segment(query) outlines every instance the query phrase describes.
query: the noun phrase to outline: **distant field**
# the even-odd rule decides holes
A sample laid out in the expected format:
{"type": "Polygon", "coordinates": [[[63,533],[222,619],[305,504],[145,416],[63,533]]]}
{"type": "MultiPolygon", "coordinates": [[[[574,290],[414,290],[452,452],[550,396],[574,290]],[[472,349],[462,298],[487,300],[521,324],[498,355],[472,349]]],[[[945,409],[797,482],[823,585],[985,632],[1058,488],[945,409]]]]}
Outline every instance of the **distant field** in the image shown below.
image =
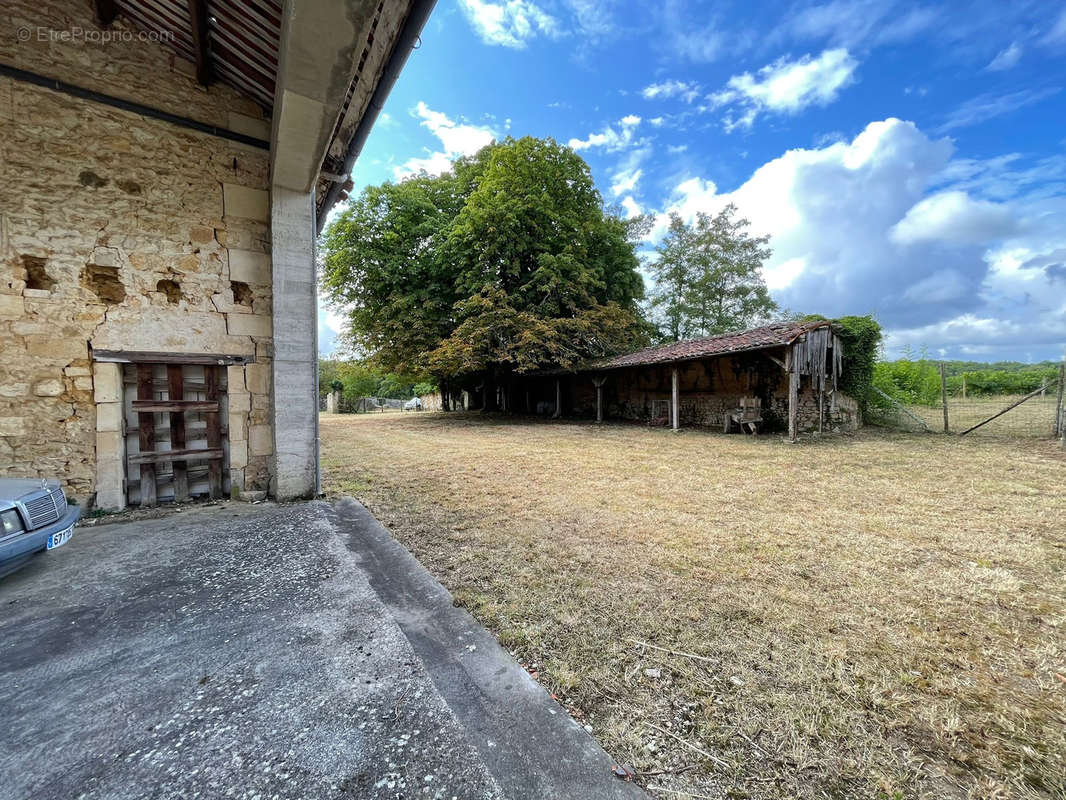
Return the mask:
{"type": "Polygon", "coordinates": [[[365,502],[450,590],[594,733],[617,760],[632,764],[656,798],[1059,798],[1066,796],[1066,458],[1053,442],[864,432],[789,445],[779,438],[654,430],[639,426],[558,423],[424,412],[419,414],[322,416],[324,470],[330,494],[350,493],[365,502]]]}

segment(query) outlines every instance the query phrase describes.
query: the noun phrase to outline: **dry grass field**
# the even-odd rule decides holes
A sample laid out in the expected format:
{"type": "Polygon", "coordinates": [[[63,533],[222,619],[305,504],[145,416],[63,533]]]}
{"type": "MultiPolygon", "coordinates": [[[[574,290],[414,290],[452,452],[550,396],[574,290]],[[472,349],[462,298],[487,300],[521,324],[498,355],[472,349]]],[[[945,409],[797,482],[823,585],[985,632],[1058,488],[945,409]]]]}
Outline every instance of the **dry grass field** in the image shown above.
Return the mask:
{"type": "Polygon", "coordinates": [[[625,426],[483,418],[476,415],[414,414],[321,417],[327,490],[359,497],[438,577],[599,739],[616,760],[630,764],[656,798],[1066,798],[1066,462],[1062,451],[1049,442],[878,433],[784,443],[779,439],[625,426]]]}

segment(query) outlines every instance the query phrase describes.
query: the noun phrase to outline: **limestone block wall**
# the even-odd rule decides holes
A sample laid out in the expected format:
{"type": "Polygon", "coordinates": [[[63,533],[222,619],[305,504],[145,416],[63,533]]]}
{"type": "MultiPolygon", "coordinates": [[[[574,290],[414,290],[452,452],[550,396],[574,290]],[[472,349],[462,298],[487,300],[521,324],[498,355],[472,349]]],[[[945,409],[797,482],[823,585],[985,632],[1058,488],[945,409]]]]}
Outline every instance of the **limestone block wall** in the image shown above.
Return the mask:
{"type": "MultiPolygon", "coordinates": [[[[12,79],[0,79],[0,309],[0,475],[59,476],[70,496],[108,508],[121,507],[124,500],[116,469],[121,463],[120,377],[114,365],[93,363],[93,350],[245,355],[255,363],[228,368],[231,484],[238,490],[263,490],[269,486],[273,436],[271,402],[272,302],[267,151],[75,98],[12,79]]],[[[4,8],[15,21],[0,34],[0,61],[114,96],[124,97],[184,116],[269,139],[269,123],[255,104],[224,86],[198,87],[191,66],[155,41],[56,40],[37,31],[95,30],[90,2],[8,0],[4,8]],[[19,27],[29,27],[33,34],[24,42],[15,39],[19,27]]]]}

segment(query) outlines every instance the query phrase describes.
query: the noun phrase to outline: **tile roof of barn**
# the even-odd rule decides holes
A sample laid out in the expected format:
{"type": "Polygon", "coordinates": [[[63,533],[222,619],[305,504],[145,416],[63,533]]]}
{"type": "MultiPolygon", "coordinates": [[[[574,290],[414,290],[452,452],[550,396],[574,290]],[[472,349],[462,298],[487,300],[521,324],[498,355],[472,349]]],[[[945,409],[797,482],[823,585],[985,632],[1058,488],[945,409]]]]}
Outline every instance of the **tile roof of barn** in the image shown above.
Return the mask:
{"type": "Polygon", "coordinates": [[[696,339],[686,340],[650,348],[594,362],[584,369],[611,369],[676,362],[789,345],[805,332],[831,324],[826,319],[801,322],[781,322],[737,332],[732,332],[696,339]]]}

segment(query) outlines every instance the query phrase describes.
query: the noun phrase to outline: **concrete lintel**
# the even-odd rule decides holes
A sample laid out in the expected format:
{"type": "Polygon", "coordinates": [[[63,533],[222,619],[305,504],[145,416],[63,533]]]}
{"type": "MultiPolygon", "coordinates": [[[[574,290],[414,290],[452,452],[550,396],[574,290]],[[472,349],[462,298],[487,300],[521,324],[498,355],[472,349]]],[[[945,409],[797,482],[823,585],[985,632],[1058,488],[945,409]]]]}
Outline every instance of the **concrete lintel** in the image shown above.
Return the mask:
{"type": "Polygon", "coordinates": [[[330,0],[286,0],[284,4],[272,136],[272,181],[275,186],[305,192],[312,190],[366,42],[377,4],[370,2],[337,3],[330,0]]]}

